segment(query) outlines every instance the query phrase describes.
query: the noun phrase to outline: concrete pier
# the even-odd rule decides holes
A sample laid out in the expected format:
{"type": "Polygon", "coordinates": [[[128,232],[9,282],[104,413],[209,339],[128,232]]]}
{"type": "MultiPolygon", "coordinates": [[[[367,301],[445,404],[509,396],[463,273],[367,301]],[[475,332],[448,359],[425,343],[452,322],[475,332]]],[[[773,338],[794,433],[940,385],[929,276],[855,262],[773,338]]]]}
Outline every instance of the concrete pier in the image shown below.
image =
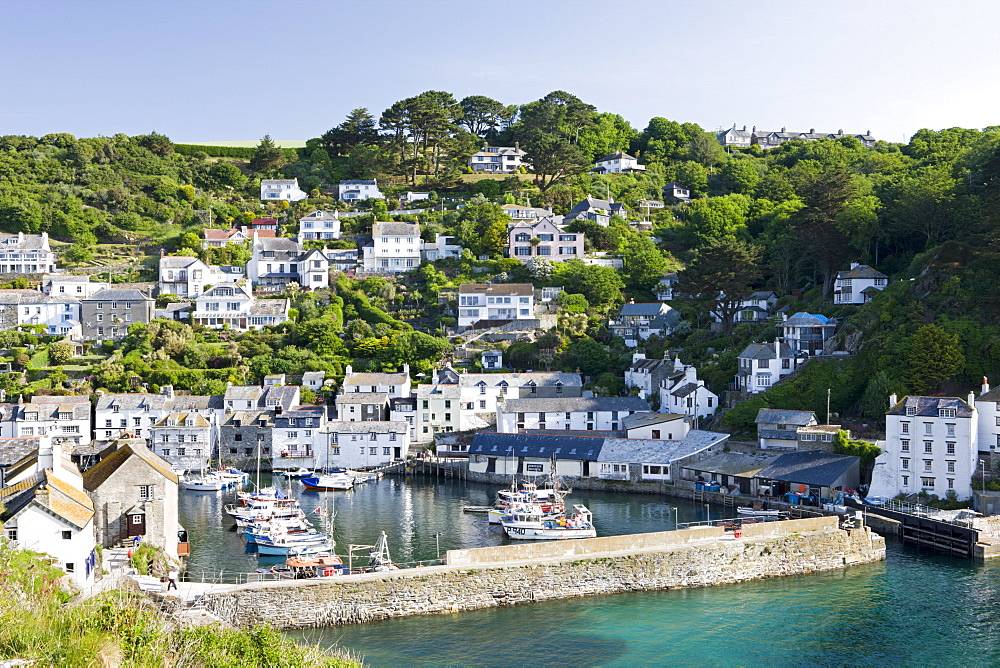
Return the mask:
{"type": "Polygon", "coordinates": [[[719,527],[696,527],[684,530],[567,541],[543,542],[449,551],[443,566],[321,579],[259,583],[237,586],[226,592],[208,593],[201,598],[206,609],[237,626],[269,625],[282,629],[352,624],[420,614],[436,614],[593,595],[707,586],[833,570],[885,559],[885,540],[866,527],[840,529],[837,517],[814,518],[745,525],[740,535],[719,527]]]}

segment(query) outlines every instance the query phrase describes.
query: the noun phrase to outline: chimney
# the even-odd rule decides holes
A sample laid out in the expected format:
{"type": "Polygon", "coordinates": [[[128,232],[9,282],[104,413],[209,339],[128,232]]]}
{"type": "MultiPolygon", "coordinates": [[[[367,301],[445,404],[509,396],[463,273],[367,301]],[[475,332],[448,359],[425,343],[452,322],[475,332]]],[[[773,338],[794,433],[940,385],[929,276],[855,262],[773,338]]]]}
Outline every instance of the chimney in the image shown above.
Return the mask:
{"type": "Polygon", "coordinates": [[[349,375],[353,373],[352,365],[346,365],[345,368],[345,376],[349,375]]]}
{"type": "Polygon", "coordinates": [[[174,392],[174,387],[171,385],[165,385],[161,387],[160,394],[167,397],[167,398],[172,399],[175,397],[174,392]]]}
{"type": "Polygon", "coordinates": [[[810,134],[815,134],[816,131],[815,128],[810,128],[810,134]]]}
{"type": "Polygon", "coordinates": [[[775,350],[775,359],[780,359],[780,338],[776,337],[774,342],[775,350]]]}
{"type": "Polygon", "coordinates": [[[634,353],[632,356],[632,363],[636,362],[640,360],[645,360],[646,358],[645,354],[643,353],[634,353]]]}
{"type": "Polygon", "coordinates": [[[988,392],[989,392],[990,388],[987,377],[983,377],[981,392],[984,394],[988,392]]]}
{"type": "Polygon", "coordinates": [[[786,127],[784,126],[782,126],[781,131],[783,133],[787,132],[786,131],[786,127]]]}
{"type": "Polygon", "coordinates": [[[408,378],[410,374],[410,367],[408,363],[404,363],[403,368],[403,374],[405,374],[408,378]]]}
{"type": "Polygon", "coordinates": [[[515,140],[514,145],[515,150],[519,150],[519,142],[515,140]]]}
{"type": "Polygon", "coordinates": [[[968,395],[967,403],[968,403],[970,407],[974,407],[975,405],[975,396],[974,392],[970,391],[968,395]]]}
{"type": "Polygon", "coordinates": [[[892,409],[898,402],[898,398],[896,394],[892,393],[889,397],[889,409],[892,409]]]}
{"type": "Polygon", "coordinates": [[[41,471],[46,470],[51,470],[55,471],[61,468],[62,454],[62,447],[60,443],[55,442],[50,439],[40,439],[37,470],[41,471]],[[43,440],[49,440],[48,446],[43,443],[43,440]]]}
{"type": "Polygon", "coordinates": [[[629,304],[635,304],[635,302],[634,298],[630,298],[629,304]]]}
{"type": "Polygon", "coordinates": [[[744,133],[747,129],[747,127],[744,123],[743,129],[744,133]]]}
{"type": "Polygon", "coordinates": [[[838,135],[842,135],[844,134],[843,129],[839,129],[838,131],[838,135]]]}
{"type": "Polygon", "coordinates": [[[852,270],[858,267],[859,265],[859,263],[855,262],[851,262],[850,265],[850,269],[852,269],[852,270]]]}

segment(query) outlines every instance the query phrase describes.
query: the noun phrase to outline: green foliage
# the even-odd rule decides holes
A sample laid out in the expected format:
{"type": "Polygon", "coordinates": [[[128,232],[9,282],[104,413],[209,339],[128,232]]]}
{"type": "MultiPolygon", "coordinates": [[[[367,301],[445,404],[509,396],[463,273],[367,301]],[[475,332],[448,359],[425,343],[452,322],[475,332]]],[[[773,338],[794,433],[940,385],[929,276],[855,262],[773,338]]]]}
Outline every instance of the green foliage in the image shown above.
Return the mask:
{"type": "Polygon", "coordinates": [[[958,338],[935,325],[927,325],[917,330],[909,341],[909,353],[907,357],[907,369],[906,382],[912,393],[923,395],[935,391],[945,382],[958,377],[965,363],[965,359],[958,345],[958,338]]]}
{"type": "Polygon", "coordinates": [[[862,466],[869,466],[873,465],[875,460],[881,453],[880,448],[874,444],[866,441],[850,439],[850,433],[846,430],[838,430],[833,443],[834,452],[838,454],[853,456],[858,456],[861,460],[862,466]]]}
{"type": "Polygon", "coordinates": [[[49,344],[48,348],[49,358],[52,364],[59,365],[65,365],[72,359],[74,352],[74,347],[70,342],[64,341],[59,341],[49,344]]]}

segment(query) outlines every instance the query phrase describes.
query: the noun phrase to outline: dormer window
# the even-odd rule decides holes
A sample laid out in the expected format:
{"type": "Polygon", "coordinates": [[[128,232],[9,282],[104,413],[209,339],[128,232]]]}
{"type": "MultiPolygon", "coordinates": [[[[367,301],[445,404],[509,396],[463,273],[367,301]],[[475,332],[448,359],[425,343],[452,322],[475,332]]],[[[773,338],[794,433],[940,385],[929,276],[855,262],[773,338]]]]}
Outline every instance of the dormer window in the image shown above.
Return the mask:
{"type": "Polygon", "coordinates": [[[939,418],[955,418],[958,411],[954,408],[939,408],[939,418]]]}
{"type": "Polygon", "coordinates": [[[909,416],[915,416],[916,414],[916,407],[914,406],[907,406],[906,409],[906,415],[909,416]]]}

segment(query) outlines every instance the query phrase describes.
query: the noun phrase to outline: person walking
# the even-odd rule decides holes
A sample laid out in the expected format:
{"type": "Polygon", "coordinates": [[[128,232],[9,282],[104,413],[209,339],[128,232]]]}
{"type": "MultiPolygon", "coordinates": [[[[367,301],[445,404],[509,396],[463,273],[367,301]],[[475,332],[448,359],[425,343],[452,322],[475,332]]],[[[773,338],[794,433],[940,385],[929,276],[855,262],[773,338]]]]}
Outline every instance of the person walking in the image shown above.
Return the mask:
{"type": "Polygon", "coordinates": [[[176,591],[178,588],[178,579],[179,575],[176,568],[171,568],[168,574],[167,592],[172,588],[176,591]]]}

